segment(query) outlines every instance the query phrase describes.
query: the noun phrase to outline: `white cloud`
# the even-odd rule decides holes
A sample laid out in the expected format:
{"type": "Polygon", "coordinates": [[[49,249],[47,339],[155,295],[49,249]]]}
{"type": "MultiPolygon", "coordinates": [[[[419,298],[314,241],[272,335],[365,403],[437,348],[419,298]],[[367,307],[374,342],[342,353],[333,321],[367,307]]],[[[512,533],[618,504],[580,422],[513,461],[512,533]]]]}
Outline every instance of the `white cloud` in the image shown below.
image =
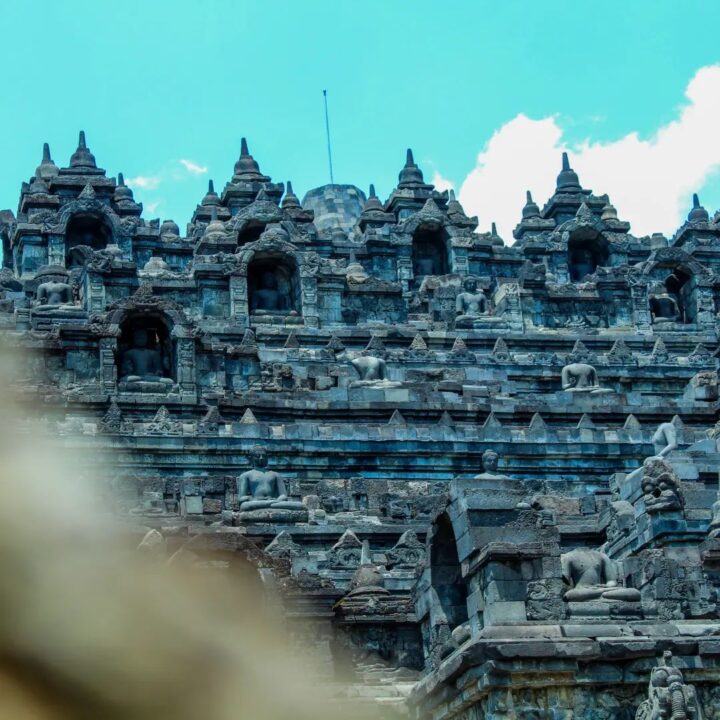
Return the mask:
{"type": "Polygon", "coordinates": [[[447,190],[454,189],[454,183],[441,175],[437,170],[435,170],[431,182],[435,186],[437,190],[442,191],[447,190]]]}
{"type": "Polygon", "coordinates": [[[206,166],[202,166],[195,163],[187,159],[180,159],[180,163],[184,166],[186,170],[192,174],[201,175],[207,173],[208,169],[206,166]]]}
{"type": "MultiPolygon", "coordinates": [[[[607,193],[618,210],[619,218],[631,221],[634,234],[642,235],[657,231],[672,235],[689,211],[691,192],[700,190],[712,173],[720,169],[720,143],[717,139],[717,120],[720,115],[720,64],[699,69],[686,88],[687,101],[678,111],[676,119],[661,127],[650,137],[644,140],[635,131],[611,142],[595,142],[590,139],[574,147],[569,146],[556,116],[534,120],[521,113],[497,130],[478,156],[476,166],[462,183],[459,198],[468,213],[480,216],[480,229],[489,229],[491,221],[496,221],[501,235],[508,241],[512,241],[512,230],[520,218],[526,190],[530,189],[536,202],[541,206],[554,190],[556,177],[560,169],[560,152],[567,150],[582,185],[598,194],[607,193]]],[[[437,171],[435,176],[446,182],[437,171]]]]}
{"type": "Polygon", "coordinates": [[[158,200],[159,201],[149,202],[145,203],[144,210],[149,213],[155,213],[160,205],[162,201],[158,200]]]}
{"type": "Polygon", "coordinates": [[[157,188],[161,182],[161,177],[156,175],[154,176],[139,176],[132,178],[126,180],[127,185],[134,188],[139,188],[145,190],[152,190],[157,188]]]}

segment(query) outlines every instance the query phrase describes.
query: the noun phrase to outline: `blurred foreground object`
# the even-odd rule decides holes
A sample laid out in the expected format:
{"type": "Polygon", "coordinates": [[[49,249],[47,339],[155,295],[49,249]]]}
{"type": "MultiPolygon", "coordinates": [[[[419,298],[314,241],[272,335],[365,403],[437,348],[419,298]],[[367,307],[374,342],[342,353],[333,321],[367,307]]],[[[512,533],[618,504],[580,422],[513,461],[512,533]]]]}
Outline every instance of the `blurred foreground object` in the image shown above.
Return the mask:
{"type": "MultiPolygon", "coordinates": [[[[96,484],[76,473],[70,451],[57,452],[48,439],[18,432],[20,412],[3,390],[0,399],[2,469],[0,475],[3,502],[0,506],[0,648],[0,718],[184,719],[205,718],[321,718],[330,713],[323,706],[323,689],[306,681],[291,660],[279,622],[267,603],[259,573],[236,552],[230,572],[217,572],[218,558],[228,546],[214,548],[211,536],[188,541],[168,559],[161,533],[151,529],[140,544],[127,541],[136,534],[103,509],[96,484]]],[[[0,353],[0,386],[5,389],[10,372],[8,353],[0,353]]]]}

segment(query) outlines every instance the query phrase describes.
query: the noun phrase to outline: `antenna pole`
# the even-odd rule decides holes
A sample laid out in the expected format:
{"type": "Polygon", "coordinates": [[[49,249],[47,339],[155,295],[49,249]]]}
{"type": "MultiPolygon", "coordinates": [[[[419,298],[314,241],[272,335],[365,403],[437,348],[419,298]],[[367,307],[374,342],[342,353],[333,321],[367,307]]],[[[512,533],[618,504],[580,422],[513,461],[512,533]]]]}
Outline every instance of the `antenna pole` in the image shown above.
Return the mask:
{"type": "Polygon", "coordinates": [[[327,144],[328,159],[330,176],[331,184],[334,184],[333,169],[331,147],[328,107],[327,96],[327,90],[323,90],[324,103],[327,144]]]}

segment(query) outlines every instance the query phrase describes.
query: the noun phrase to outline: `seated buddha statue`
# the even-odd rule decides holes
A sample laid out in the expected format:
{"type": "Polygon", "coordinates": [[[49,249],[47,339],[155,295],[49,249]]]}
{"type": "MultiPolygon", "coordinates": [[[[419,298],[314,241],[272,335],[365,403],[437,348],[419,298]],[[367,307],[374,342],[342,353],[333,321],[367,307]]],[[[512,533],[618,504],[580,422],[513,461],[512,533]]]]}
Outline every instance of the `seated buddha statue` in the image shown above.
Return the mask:
{"type": "Polygon", "coordinates": [[[669,294],[665,286],[660,283],[650,290],[649,302],[652,320],[653,324],[664,323],[680,322],[680,312],[678,304],[675,298],[669,294]]]}
{"type": "Polygon", "coordinates": [[[564,599],[569,602],[583,602],[598,599],[610,601],[640,602],[640,593],[637,589],[623,587],[619,581],[617,564],[604,553],[596,550],[583,548],[577,548],[561,556],[563,578],[570,587],[564,594],[564,599]]]}
{"type": "Polygon", "coordinates": [[[277,278],[274,273],[267,271],[261,274],[258,285],[255,289],[252,295],[251,311],[261,314],[278,314],[287,313],[291,311],[289,299],[284,293],[279,290],[277,278]]]}
{"type": "Polygon", "coordinates": [[[78,309],[74,304],[74,298],[67,271],[63,268],[48,267],[38,272],[36,278],[41,281],[37,287],[35,299],[36,303],[34,309],[41,311],[74,310],[78,309]]]}
{"type": "Polygon", "coordinates": [[[438,274],[434,258],[430,256],[421,256],[415,258],[415,263],[414,274],[417,276],[425,276],[438,274]]]}
{"type": "Polygon", "coordinates": [[[480,316],[487,313],[487,300],[482,290],[478,290],[477,285],[477,281],[473,278],[466,278],[463,284],[463,292],[459,293],[456,298],[456,324],[471,323],[480,316]]]}
{"type": "Polygon", "coordinates": [[[594,259],[593,253],[589,250],[585,248],[577,248],[572,252],[570,264],[570,276],[572,281],[577,282],[581,282],[588,276],[595,272],[596,266],[594,259]]]}
{"type": "Polygon", "coordinates": [[[132,346],[123,353],[121,359],[121,375],[120,379],[124,384],[126,390],[151,391],[166,389],[174,384],[172,379],[163,376],[163,360],[161,352],[157,349],[149,347],[149,336],[148,331],[142,328],[136,328],[132,334],[132,346]]]}
{"type": "Polygon", "coordinates": [[[287,510],[308,512],[302,502],[289,500],[287,490],[282,476],[275,471],[267,470],[267,453],[264,447],[257,445],[250,450],[249,457],[252,469],[241,474],[237,480],[237,490],[240,513],[258,510],[287,510]]]}
{"type": "Polygon", "coordinates": [[[562,390],[573,391],[591,391],[599,388],[596,368],[591,365],[584,363],[571,363],[563,367],[561,374],[562,390]]]}
{"type": "Polygon", "coordinates": [[[369,387],[388,388],[401,386],[401,382],[391,381],[387,379],[387,369],[385,359],[368,355],[355,358],[350,361],[353,366],[357,371],[360,379],[351,381],[349,387],[369,387]]]}

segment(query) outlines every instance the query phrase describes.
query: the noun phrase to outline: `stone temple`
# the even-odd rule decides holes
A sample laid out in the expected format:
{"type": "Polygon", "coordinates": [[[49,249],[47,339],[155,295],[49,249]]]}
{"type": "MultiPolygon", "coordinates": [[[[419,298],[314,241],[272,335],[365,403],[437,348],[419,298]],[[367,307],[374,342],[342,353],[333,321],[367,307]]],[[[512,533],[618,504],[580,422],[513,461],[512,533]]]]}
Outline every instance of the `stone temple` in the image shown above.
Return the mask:
{"type": "Polygon", "coordinates": [[[286,616],[299,646],[317,648],[318,676],[333,678],[341,693],[365,698],[390,714],[422,718],[583,720],[720,717],[720,554],[718,335],[720,300],[720,212],[712,218],[696,197],[685,222],[673,236],[634,237],[607,197],[584,188],[564,155],[555,192],[541,209],[529,192],[510,246],[494,230],[482,233],[454,196],[426,182],[410,151],[387,201],[347,184],[312,189],[301,202],[291,187],[264,175],[244,140],[233,174],[219,193],[211,183],[183,233],[174,221],[146,220],[128,185],[99,168],[83,135],[66,167],[57,167],[45,145],[41,163],[22,188],[17,212],[0,212],[4,267],[0,275],[0,321],[4,344],[28,352],[13,391],[26,401],[40,400],[53,441],[104,458],[104,480],[137,543],[171,553],[182,547],[215,568],[250,567],[286,616]]]}

